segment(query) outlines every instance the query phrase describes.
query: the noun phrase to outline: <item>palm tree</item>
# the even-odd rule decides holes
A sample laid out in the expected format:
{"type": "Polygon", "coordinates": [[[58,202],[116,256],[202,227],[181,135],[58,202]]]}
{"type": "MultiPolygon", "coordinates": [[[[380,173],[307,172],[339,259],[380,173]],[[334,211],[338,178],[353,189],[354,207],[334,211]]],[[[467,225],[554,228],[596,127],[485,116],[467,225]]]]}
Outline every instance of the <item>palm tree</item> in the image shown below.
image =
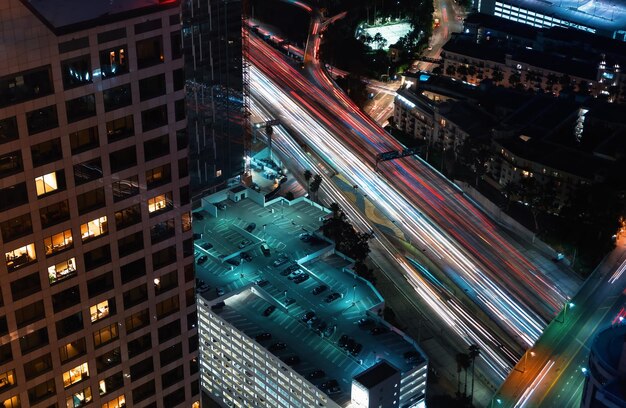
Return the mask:
{"type": "Polygon", "coordinates": [[[340,218],[340,215],[341,209],[338,203],[334,202],[329,206],[333,214],[333,218],[336,219],[340,218]]]}
{"type": "Polygon", "coordinates": [[[310,191],[315,194],[317,200],[317,193],[320,187],[322,181],[322,177],[318,174],[317,174],[313,177],[313,181],[310,184],[310,191]]]}
{"type": "Polygon", "coordinates": [[[310,182],[310,181],[313,175],[310,170],[308,170],[308,169],[304,171],[303,175],[307,184],[307,191],[309,194],[310,182]]]}
{"type": "Polygon", "coordinates": [[[469,346],[468,351],[468,356],[471,360],[472,368],[472,381],[471,388],[470,407],[473,403],[474,381],[474,376],[475,360],[480,354],[480,349],[477,345],[473,344],[469,346]]]}

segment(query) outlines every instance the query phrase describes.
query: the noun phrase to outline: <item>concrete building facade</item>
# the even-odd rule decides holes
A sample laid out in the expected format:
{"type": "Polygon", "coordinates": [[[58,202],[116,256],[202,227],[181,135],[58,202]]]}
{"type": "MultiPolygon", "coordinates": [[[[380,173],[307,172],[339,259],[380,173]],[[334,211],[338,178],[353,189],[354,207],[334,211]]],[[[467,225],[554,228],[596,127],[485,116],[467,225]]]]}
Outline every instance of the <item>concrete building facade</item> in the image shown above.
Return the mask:
{"type": "Polygon", "coordinates": [[[1,262],[0,323],[0,405],[12,408],[37,406],[74,408],[90,404],[105,408],[198,406],[199,400],[192,241],[183,64],[178,1],[74,1],[8,0],[0,2],[0,156],[0,228],[5,262],[1,262]]]}

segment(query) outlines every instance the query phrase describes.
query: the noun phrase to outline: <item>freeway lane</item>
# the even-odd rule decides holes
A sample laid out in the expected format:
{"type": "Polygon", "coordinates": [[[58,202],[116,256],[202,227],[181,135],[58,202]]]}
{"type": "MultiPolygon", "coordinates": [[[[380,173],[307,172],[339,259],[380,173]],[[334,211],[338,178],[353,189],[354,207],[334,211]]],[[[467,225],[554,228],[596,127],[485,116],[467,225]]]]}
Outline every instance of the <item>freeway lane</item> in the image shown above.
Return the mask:
{"type": "MultiPolygon", "coordinates": [[[[304,182],[302,175],[303,171],[308,168],[322,175],[324,180],[321,186],[320,198],[328,204],[332,202],[338,203],[358,230],[365,232],[376,231],[375,237],[370,242],[370,258],[396,289],[408,301],[401,304],[412,306],[427,324],[428,331],[434,338],[423,342],[423,346],[438,372],[446,379],[441,382],[446,383],[445,393],[450,395],[455,392],[456,366],[455,357],[456,353],[465,351],[470,344],[479,344],[486,355],[486,360],[490,360],[494,342],[503,343],[502,339],[493,339],[503,333],[492,334],[493,330],[483,326],[478,317],[480,311],[466,308],[453,294],[442,296],[440,291],[422,278],[406,261],[404,257],[356,208],[335,185],[338,180],[333,171],[310,155],[304,153],[300,145],[296,142],[280,126],[275,128],[272,144],[294,176],[304,182]]],[[[476,383],[476,399],[486,403],[501,380],[500,376],[495,376],[491,366],[494,362],[486,363],[483,359],[476,363],[478,373],[485,368],[491,385],[484,384],[484,378],[478,377],[476,383]]],[[[252,109],[259,122],[271,119],[269,114],[260,107],[268,104],[267,100],[257,101],[253,94],[252,109]]],[[[424,336],[419,327],[409,327],[408,332],[418,339],[424,336]]],[[[517,360],[517,356],[512,356],[511,361],[517,360]]],[[[409,315],[415,318],[415,311],[409,315]]],[[[501,353],[508,351],[495,349],[501,353]]]]}
{"type": "Polygon", "coordinates": [[[626,270],[626,238],[622,238],[620,245],[600,264],[571,302],[547,328],[532,350],[534,356],[529,354],[523,358],[498,391],[492,402],[493,406],[512,407],[579,407],[584,379],[582,368],[587,366],[590,345],[596,333],[616,323],[615,317],[626,303],[626,273],[613,277],[615,270],[626,270]],[[543,368],[545,376],[539,375],[543,368]],[[553,363],[550,369],[545,369],[553,363]]]}
{"type": "MultiPolygon", "coordinates": [[[[390,191],[393,207],[384,209],[393,219],[399,220],[415,242],[434,250],[434,257],[446,259],[447,271],[458,284],[472,292],[478,304],[518,338],[518,343],[529,346],[538,338],[547,320],[555,314],[566,297],[510,244],[490,221],[463,197],[456,188],[425,165],[413,159],[404,159],[396,162],[384,164],[394,170],[388,177],[398,181],[393,184],[415,204],[410,204],[395,191],[390,191]],[[504,281],[509,286],[502,288],[493,281],[504,281]],[[540,317],[528,305],[534,305],[544,317],[540,317]],[[433,224],[443,225],[445,233],[434,228],[433,224]],[[511,298],[510,291],[515,291],[516,299],[511,298]],[[414,209],[414,205],[418,206],[425,214],[414,209]]],[[[334,140],[335,147],[329,146],[323,149],[330,163],[349,156],[359,163],[359,175],[353,179],[361,187],[375,187],[374,195],[384,195],[392,188],[386,183],[381,184],[363,162],[373,164],[374,153],[402,147],[355,108],[349,111],[343,104],[349,104],[342,92],[335,90],[322,92],[282,61],[282,57],[253,36],[250,43],[253,47],[252,62],[290,93],[290,97],[318,117],[321,123],[343,138],[340,145],[334,140]],[[344,142],[351,153],[328,156],[334,149],[345,149],[344,142]]]]}
{"type": "MultiPolygon", "coordinates": [[[[509,371],[517,357],[516,352],[505,346],[501,348],[499,346],[506,343],[501,336],[493,335],[491,329],[486,327],[476,319],[476,313],[464,310],[463,306],[449,301],[424,284],[424,280],[407,263],[402,256],[394,255],[395,261],[402,267],[403,275],[408,281],[423,301],[465,342],[478,344],[483,350],[485,358],[478,361],[476,366],[489,365],[485,371],[488,375],[492,384],[499,384],[509,371]]],[[[341,150],[339,157],[348,157],[346,161],[334,160],[333,167],[340,170],[343,175],[353,179],[362,164],[348,151],[344,150],[324,128],[320,127],[310,115],[291,101],[287,94],[269,86],[269,81],[252,66],[252,76],[254,80],[251,87],[252,95],[271,110],[278,113],[282,124],[286,124],[298,134],[310,141],[314,145],[325,143],[318,153],[324,160],[328,160],[327,153],[337,149],[341,150]]],[[[385,190],[384,181],[373,175],[369,169],[365,166],[365,174],[372,176],[372,189],[369,184],[360,190],[374,203],[381,199],[375,189],[385,190]]]]}

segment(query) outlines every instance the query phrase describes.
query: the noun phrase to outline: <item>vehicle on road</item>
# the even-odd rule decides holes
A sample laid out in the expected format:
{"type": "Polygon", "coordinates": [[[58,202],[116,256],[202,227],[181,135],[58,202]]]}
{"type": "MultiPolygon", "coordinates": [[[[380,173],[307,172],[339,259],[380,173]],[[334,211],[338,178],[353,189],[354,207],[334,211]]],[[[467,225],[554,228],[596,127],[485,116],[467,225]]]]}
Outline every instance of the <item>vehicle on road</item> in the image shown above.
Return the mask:
{"type": "Polygon", "coordinates": [[[200,246],[201,248],[208,251],[209,250],[213,248],[213,245],[211,243],[207,242],[204,242],[200,244],[200,246]]]}
{"type": "Polygon", "coordinates": [[[197,287],[196,290],[197,293],[203,293],[211,289],[209,285],[205,283],[197,287]]]}
{"type": "Polygon", "coordinates": [[[265,341],[263,340],[268,340],[272,338],[272,334],[268,332],[263,332],[265,333],[261,333],[254,337],[257,342],[265,341]]]}
{"type": "Polygon", "coordinates": [[[225,293],[224,289],[220,287],[218,288],[216,288],[217,297],[218,296],[223,296],[225,293]]]}
{"type": "Polygon", "coordinates": [[[280,274],[283,276],[287,276],[299,269],[299,265],[297,264],[292,264],[283,270],[280,274]]]}
{"type": "Polygon", "coordinates": [[[227,207],[227,205],[225,203],[221,202],[216,204],[216,207],[221,210],[225,210],[227,207]]]}
{"type": "Polygon", "coordinates": [[[247,252],[242,252],[241,254],[241,258],[245,260],[247,262],[251,262],[253,258],[251,254],[247,252]]]}
{"type": "Polygon", "coordinates": [[[283,360],[287,365],[292,366],[297,364],[301,361],[299,357],[294,355],[295,356],[290,356],[286,358],[283,360]]]}
{"type": "Polygon", "coordinates": [[[260,248],[265,257],[269,257],[271,254],[269,246],[267,244],[263,243],[264,244],[261,244],[260,248]]]}
{"type": "Polygon", "coordinates": [[[270,352],[271,351],[277,351],[284,350],[287,346],[286,344],[281,342],[278,342],[273,344],[269,347],[270,352]]]}
{"type": "Polygon", "coordinates": [[[372,326],[374,322],[372,319],[366,318],[361,318],[357,323],[359,327],[360,328],[364,329],[368,328],[372,326]]]}
{"type": "Polygon", "coordinates": [[[326,297],[324,300],[327,303],[331,303],[338,299],[342,297],[341,293],[335,292],[326,297]]]}
{"type": "Polygon", "coordinates": [[[267,285],[268,283],[269,285],[269,281],[264,279],[260,279],[262,280],[259,280],[255,282],[258,286],[263,287],[267,285]]]}
{"type": "Polygon", "coordinates": [[[193,238],[194,240],[198,240],[202,238],[202,233],[193,233],[193,238]]]}
{"type": "Polygon", "coordinates": [[[301,318],[301,321],[306,322],[307,322],[313,318],[314,316],[315,318],[315,312],[311,311],[307,311],[301,318]]]}
{"type": "Polygon", "coordinates": [[[290,306],[290,305],[295,303],[295,299],[291,298],[286,298],[284,302],[285,306],[290,306]]]}
{"type": "Polygon", "coordinates": [[[282,265],[288,261],[289,260],[286,256],[282,255],[281,255],[273,262],[273,266],[276,267],[278,267],[282,265]]]}
{"type": "Polygon", "coordinates": [[[263,315],[264,316],[270,316],[276,308],[274,305],[270,305],[264,310],[263,315]]]}
{"type": "Polygon", "coordinates": [[[312,372],[308,374],[307,374],[306,378],[309,379],[317,379],[322,378],[326,375],[325,371],[318,369],[317,369],[312,372]]]}
{"type": "Polygon", "coordinates": [[[239,249],[242,249],[251,244],[251,241],[247,239],[241,241],[239,245],[239,249]]]}
{"type": "Polygon", "coordinates": [[[293,282],[297,284],[303,283],[304,282],[310,278],[310,275],[306,273],[302,274],[293,279],[293,282]]]}
{"type": "Polygon", "coordinates": [[[256,228],[256,224],[254,223],[249,223],[245,228],[246,231],[248,232],[252,232],[256,228]]]}
{"type": "Polygon", "coordinates": [[[389,331],[387,328],[379,326],[375,327],[370,330],[370,334],[374,335],[378,335],[386,333],[389,331]]]}
{"type": "Polygon", "coordinates": [[[239,258],[231,258],[226,261],[226,262],[231,265],[235,266],[239,266],[241,262],[241,259],[239,258]]]}
{"type": "Polygon", "coordinates": [[[329,286],[322,284],[317,286],[310,292],[314,295],[317,295],[327,290],[329,286]]]}
{"type": "Polygon", "coordinates": [[[201,265],[205,263],[208,259],[208,256],[206,255],[201,255],[197,260],[197,265],[201,265]]]}
{"type": "Polygon", "coordinates": [[[299,276],[303,274],[305,272],[301,269],[298,269],[290,273],[287,277],[290,280],[292,280],[299,276]]]}
{"type": "Polygon", "coordinates": [[[306,232],[305,233],[301,233],[298,238],[304,242],[307,242],[311,240],[312,236],[310,233],[306,232]]]}
{"type": "Polygon", "coordinates": [[[344,334],[339,338],[338,343],[339,347],[344,348],[347,346],[349,340],[350,340],[349,336],[348,336],[344,334]]]}

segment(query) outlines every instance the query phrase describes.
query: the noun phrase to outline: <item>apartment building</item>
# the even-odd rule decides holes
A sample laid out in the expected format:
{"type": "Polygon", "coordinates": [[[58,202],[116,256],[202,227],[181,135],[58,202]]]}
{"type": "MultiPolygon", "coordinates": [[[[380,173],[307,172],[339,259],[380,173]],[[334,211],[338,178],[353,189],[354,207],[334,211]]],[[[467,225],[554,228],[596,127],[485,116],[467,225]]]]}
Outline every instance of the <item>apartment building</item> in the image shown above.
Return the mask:
{"type": "Polygon", "coordinates": [[[187,136],[179,1],[158,0],[94,1],[7,0],[0,2],[0,184],[0,230],[5,261],[0,263],[0,406],[11,408],[35,406],[75,408],[90,404],[102,408],[199,406],[196,318],[187,136]]]}
{"type": "Polygon", "coordinates": [[[442,71],[445,75],[473,84],[478,84],[487,79],[499,85],[543,92],[556,95],[573,91],[612,102],[623,103],[626,92],[626,76],[621,68],[625,65],[626,44],[620,41],[599,37],[593,34],[558,27],[537,29],[501,18],[473,12],[464,21],[464,33],[454,33],[442,49],[442,71]]]}

